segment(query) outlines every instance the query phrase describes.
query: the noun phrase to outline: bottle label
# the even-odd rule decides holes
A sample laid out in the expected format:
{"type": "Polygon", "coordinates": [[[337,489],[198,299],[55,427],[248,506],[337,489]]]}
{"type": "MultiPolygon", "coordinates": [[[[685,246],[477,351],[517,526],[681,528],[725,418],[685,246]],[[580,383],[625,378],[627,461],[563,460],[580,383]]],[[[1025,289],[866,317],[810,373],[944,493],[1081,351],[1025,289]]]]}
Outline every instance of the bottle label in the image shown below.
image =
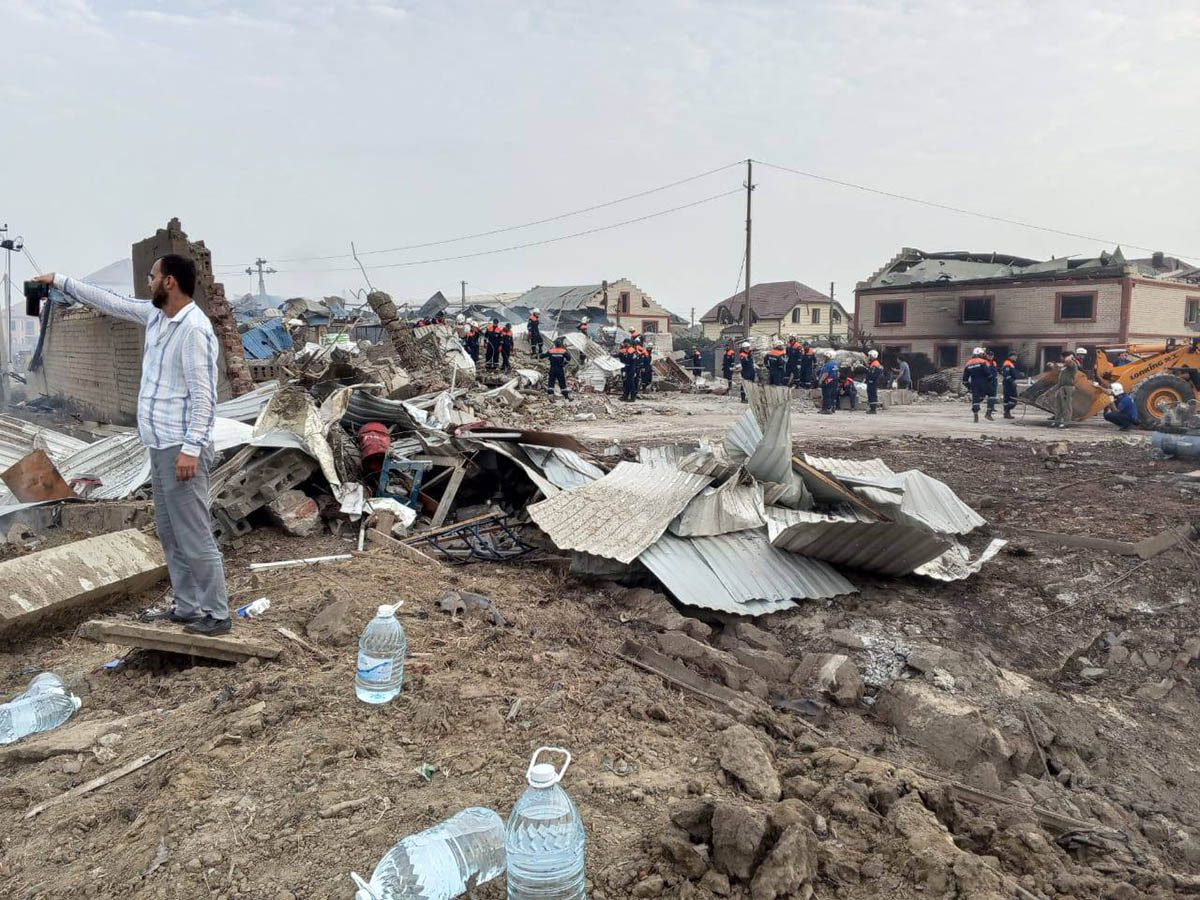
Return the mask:
{"type": "Polygon", "coordinates": [[[357,677],[365,682],[387,684],[392,678],[393,658],[380,658],[372,656],[361,650],[358,655],[357,668],[357,677]]]}

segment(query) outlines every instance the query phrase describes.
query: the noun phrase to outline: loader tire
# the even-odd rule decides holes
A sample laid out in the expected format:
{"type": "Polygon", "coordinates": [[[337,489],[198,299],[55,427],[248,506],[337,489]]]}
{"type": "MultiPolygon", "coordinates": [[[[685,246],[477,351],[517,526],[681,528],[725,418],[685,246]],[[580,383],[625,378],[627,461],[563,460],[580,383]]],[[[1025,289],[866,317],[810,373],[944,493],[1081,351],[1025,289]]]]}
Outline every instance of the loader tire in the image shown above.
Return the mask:
{"type": "Polygon", "coordinates": [[[1138,410],[1140,423],[1144,426],[1152,428],[1161,424],[1164,414],[1164,407],[1180,402],[1186,402],[1196,398],[1196,390],[1188,380],[1174,375],[1157,375],[1146,380],[1137,386],[1133,395],[1138,410]]]}

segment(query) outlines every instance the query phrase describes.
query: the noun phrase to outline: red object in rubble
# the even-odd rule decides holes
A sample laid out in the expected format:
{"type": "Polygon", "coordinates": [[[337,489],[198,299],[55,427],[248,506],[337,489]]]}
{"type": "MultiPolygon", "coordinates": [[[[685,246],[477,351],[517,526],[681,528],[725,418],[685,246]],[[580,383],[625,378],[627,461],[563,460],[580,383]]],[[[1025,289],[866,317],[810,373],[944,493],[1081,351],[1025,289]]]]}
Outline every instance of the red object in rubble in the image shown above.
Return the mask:
{"type": "Polygon", "coordinates": [[[388,427],[380,423],[366,423],[358,430],[357,437],[360,450],[360,457],[365,471],[370,474],[378,474],[382,469],[383,461],[391,442],[388,427]]]}

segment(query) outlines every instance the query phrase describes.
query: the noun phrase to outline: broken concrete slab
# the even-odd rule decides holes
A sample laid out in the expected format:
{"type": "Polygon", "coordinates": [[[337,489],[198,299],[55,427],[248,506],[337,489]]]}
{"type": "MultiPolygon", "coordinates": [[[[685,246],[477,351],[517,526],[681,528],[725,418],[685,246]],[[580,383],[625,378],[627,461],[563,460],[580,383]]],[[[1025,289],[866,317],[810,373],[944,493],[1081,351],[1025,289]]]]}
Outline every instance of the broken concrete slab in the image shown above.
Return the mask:
{"type": "Polygon", "coordinates": [[[694,665],[704,674],[718,678],[732,689],[747,691],[765,700],[768,693],[766,682],[750,669],[738,663],[734,656],[679,632],[664,632],[657,635],[658,648],[664,653],[694,665]]]}
{"type": "Polygon", "coordinates": [[[273,659],[279,655],[281,648],[254,639],[237,636],[204,636],[153,624],[124,621],[93,620],[83,624],[78,631],[81,636],[100,642],[197,656],[232,662],[243,662],[252,658],[273,659]]]}
{"type": "Polygon", "coordinates": [[[772,650],[761,650],[743,646],[737,646],[730,650],[738,662],[750,669],[769,682],[777,682],[788,683],[797,665],[796,661],[772,650]]]}
{"type": "Polygon", "coordinates": [[[752,798],[774,802],[781,798],[781,782],[770,755],[752,729],[742,724],[736,724],[723,731],[718,741],[718,753],[721,768],[735,779],[752,798]]]}
{"type": "Polygon", "coordinates": [[[0,563],[0,633],[15,626],[31,623],[53,613],[93,603],[111,596],[143,590],[160,581],[167,573],[161,545],[156,539],[139,530],[129,529],[54,547],[0,563]]]}
{"type": "Polygon", "coordinates": [[[1182,525],[1163,532],[1153,537],[1136,542],[1131,542],[1108,539],[1087,535],[1050,532],[1034,530],[1026,530],[1021,533],[1023,537],[1032,538],[1052,545],[1095,550],[1123,556],[1136,556],[1142,559],[1150,559],[1175,546],[1191,535],[1192,525],[1182,525]]]}
{"type": "Polygon", "coordinates": [[[842,654],[817,653],[804,655],[791,678],[791,683],[828,695],[840,706],[853,706],[862,699],[864,686],[861,676],[854,662],[842,654]]]}
{"type": "Polygon", "coordinates": [[[43,733],[12,745],[0,748],[0,764],[19,761],[41,761],[55,756],[88,752],[102,738],[120,731],[140,717],[134,716],[74,722],[49,732],[43,733]]]}
{"type": "Polygon", "coordinates": [[[265,506],[271,519],[289,535],[299,537],[307,537],[318,533],[322,527],[321,517],[316,502],[299,490],[291,489],[282,492],[265,506]]]}

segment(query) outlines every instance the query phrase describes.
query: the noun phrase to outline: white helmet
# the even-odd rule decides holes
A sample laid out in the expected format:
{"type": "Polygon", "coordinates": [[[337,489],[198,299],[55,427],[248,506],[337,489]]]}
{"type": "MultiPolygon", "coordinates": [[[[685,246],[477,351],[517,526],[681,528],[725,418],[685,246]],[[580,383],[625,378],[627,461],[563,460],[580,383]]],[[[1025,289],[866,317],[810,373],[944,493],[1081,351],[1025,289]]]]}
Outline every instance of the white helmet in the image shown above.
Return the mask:
{"type": "Polygon", "coordinates": [[[775,349],[780,349],[784,347],[784,342],[782,341],[777,340],[774,344],[775,349]]]}
{"type": "Polygon", "coordinates": [[[465,323],[465,316],[461,313],[456,316],[456,323],[461,324],[465,323]]]}
{"type": "Polygon", "coordinates": [[[581,318],[581,324],[588,324],[590,321],[589,317],[585,316],[581,318]]]}
{"type": "Polygon", "coordinates": [[[870,359],[878,359],[880,353],[876,350],[870,350],[868,354],[870,359]]]}
{"type": "Polygon", "coordinates": [[[972,350],[974,356],[980,356],[984,354],[985,350],[983,347],[977,347],[972,350]]]}
{"type": "Polygon", "coordinates": [[[533,308],[531,311],[532,314],[540,314],[540,309],[538,308],[533,308]]]}
{"type": "Polygon", "coordinates": [[[1083,347],[1077,347],[1074,351],[1075,355],[1080,356],[1087,356],[1087,349],[1083,347]]]}
{"type": "Polygon", "coordinates": [[[1125,390],[1122,384],[1118,383],[1113,383],[1111,386],[1111,392],[1113,396],[1119,396],[1123,394],[1125,390]]]}
{"type": "Polygon", "coordinates": [[[750,345],[751,346],[749,342],[744,342],[740,345],[742,349],[750,349],[750,345]]]}

